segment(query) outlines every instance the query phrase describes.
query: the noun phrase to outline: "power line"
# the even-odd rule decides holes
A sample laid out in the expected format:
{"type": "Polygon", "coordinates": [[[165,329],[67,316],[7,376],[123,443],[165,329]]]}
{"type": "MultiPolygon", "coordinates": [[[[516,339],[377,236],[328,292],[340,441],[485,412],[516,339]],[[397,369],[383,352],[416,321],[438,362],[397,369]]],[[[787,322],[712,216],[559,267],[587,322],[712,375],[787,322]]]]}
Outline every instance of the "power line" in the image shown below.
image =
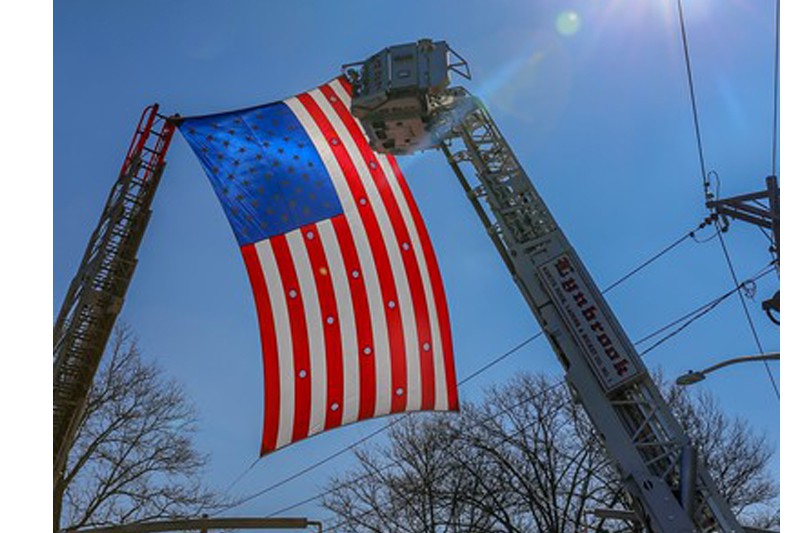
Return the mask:
{"type": "Polygon", "coordinates": [[[704,193],[706,196],[705,200],[708,200],[709,188],[710,184],[707,177],[704,154],[702,144],[696,100],[694,84],[690,59],[684,16],[682,1],[677,0],[681,33],[685,64],[690,94],[695,135],[698,153],[704,193]]]}
{"type": "MultiPolygon", "coordinates": [[[[712,310],[728,297],[741,287],[736,288],[702,305],[661,327],[635,342],[635,345],[639,345],[656,336],[668,330],[673,327],[686,321],[692,322],[701,316],[712,310]]],[[[655,345],[645,349],[640,355],[650,351],[655,345]]],[[[661,340],[655,344],[661,344],[661,340]]],[[[679,328],[684,329],[685,325],[679,328]]]]}
{"type": "MultiPolygon", "coordinates": [[[[642,357],[657,347],[686,329],[689,325],[710,312],[720,304],[735,293],[739,293],[748,284],[756,281],[774,270],[775,266],[769,265],[749,278],[739,283],[734,288],[707,302],[636,341],[635,345],[639,345],[682,322],[683,324],[640,353],[642,357]]],[[[355,484],[368,477],[371,473],[367,473],[339,484],[293,504],[272,512],[268,517],[273,517],[290,511],[307,504],[320,499],[334,491],[343,489],[355,484]]],[[[562,379],[552,385],[521,401],[513,404],[479,421],[477,425],[483,424],[524,404],[565,384],[565,380],[562,379]]],[[[376,472],[382,472],[400,464],[399,459],[381,466],[376,472]]],[[[517,345],[516,350],[543,334],[540,332],[517,345]]],[[[530,426],[524,426],[513,433],[517,434],[530,426]]],[[[408,415],[402,417],[395,420],[399,422],[408,415]]]]}
{"type": "MultiPolygon", "coordinates": [[[[217,510],[212,516],[216,516],[231,509],[239,506],[276,489],[337,458],[388,429],[410,414],[404,414],[336,452],[265,488],[217,510]]],[[[689,238],[695,238],[695,233],[709,224],[710,220],[706,219],[693,229],[660,250],[652,256],[618,279],[602,291],[604,295],[674,249],[689,238]]],[[[506,359],[544,334],[541,330],[493,359],[458,382],[459,387],[506,359]]],[[[258,459],[252,464],[229,485],[228,491],[245,476],[255,465],[258,459]]]]}
{"type": "MultiPolygon", "coordinates": [[[[279,510],[268,516],[272,517],[290,511],[304,504],[322,497],[336,490],[340,490],[355,484],[359,481],[376,473],[382,472],[400,464],[403,459],[397,459],[380,467],[346,482],[342,483],[331,489],[293,505],[279,510]]],[[[496,419],[498,414],[507,414],[517,407],[544,395],[566,383],[563,379],[548,386],[525,399],[482,419],[475,425],[480,426],[492,420],[496,419]]],[[[530,428],[542,422],[535,420],[519,427],[509,434],[501,437],[506,443],[512,438],[522,434],[530,428]]],[[[597,478],[601,482],[605,481],[596,470],[602,467],[602,463],[598,468],[593,468],[577,463],[573,463],[576,469],[585,471],[589,476],[597,478]]],[[[449,440],[442,453],[447,453],[452,446],[459,440],[457,436],[449,440]]],[[[349,520],[345,519],[325,529],[333,531],[349,520]]],[[[450,456],[464,466],[468,465],[457,454],[450,456]]],[[[368,510],[363,513],[359,514],[358,518],[371,514],[374,510],[368,510]]],[[[400,496],[408,502],[410,500],[400,492],[400,496]]],[[[597,439],[596,434],[592,433],[590,438],[597,439]]],[[[557,450],[551,450],[555,453],[561,453],[557,450]]],[[[568,519],[575,524],[574,520],[568,519]]],[[[562,452],[562,457],[566,457],[562,452]]]]}
{"type": "Polygon", "coordinates": [[[688,327],[692,323],[711,311],[724,301],[735,293],[741,294],[742,290],[749,284],[772,272],[776,267],[770,266],[765,270],[742,282],[737,284],[734,288],[720,296],[708,302],[657,330],[636,342],[635,344],[638,345],[682,322],[684,322],[681,326],[669,333],[641,352],[640,355],[643,356],[679,333],[688,327]]]}
{"type": "Polygon", "coordinates": [[[539,332],[521,342],[504,353],[470,374],[465,378],[458,382],[458,386],[461,386],[502,361],[518,351],[536,339],[542,336],[544,332],[540,330],[539,332]]]}
{"type": "MultiPolygon", "coordinates": [[[[620,278],[602,291],[604,294],[612,290],[617,286],[636,274],[643,269],[676,247],[689,238],[694,238],[695,234],[695,231],[690,231],[663,249],[646,261],[625,275],[620,278]]],[[[703,227],[702,224],[699,228],[703,227]]]]}
{"type": "MultiPolygon", "coordinates": [[[[701,136],[695,92],[683,9],[682,0],[677,0],[682,42],[693,117],[694,129],[706,200],[708,200],[710,183],[707,176],[701,136]]],[[[773,132],[772,155],[772,170],[774,176],[776,168],[777,133],[778,80],[779,70],[779,0],[776,0],[775,57],[775,63],[773,83],[773,132]]],[[[734,283],[738,286],[738,279],[723,237],[719,220],[716,220],[717,234],[720,243],[730,272],[734,283]]],[[[760,352],[764,353],[760,340],[748,308],[740,291],[737,291],[753,337],[760,352]]],[[[765,360],[764,365],[776,396],[779,398],[779,391],[773,373],[765,360]]]]}
{"type": "MultiPolygon", "coordinates": [[[[335,490],[340,490],[355,484],[366,478],[373,473],[384,471],[400,464],[401,458],[386,464],[373,472],[369,472],[348,481],[339,484],[335,487],[325,490],[315,495],[296,503],[273,512],[267,517],[273,517],[284,513],[321,498],[335,490]]],[[[493,419],[500,414],[507,414],[517,407],[534,400],[543,395],[548,393],[565,384],[565,381],[562,379],[540,391],[513,404],[479,421],[477,425],[481,425],[493,419]]],[[[520,432],[530,426],[526,426],[517,432],[520,432]]],[[[399,421],[406,416],[396,419],[399,421]]],[[[533,337],[539,337],[540,333],[533,337]]],[[[452,445],[453,441],[448,446],[452,445]]]]}
{"type": "Polygon", "coordinates": [[[237,483],[243,479],[246,474],[252,469],[253,469],[258,462],[260,458],[256,458],[253,462],[232,481],[223,492],[224,494],[228,494],[237,483]]]}
{"type": "Polygon", "coordinates": [[[665,325],[644,337],[638,340],[635,344],[640,344],[661,333],[705,310],[710,307],[711,308],[715,307],[725,299],[729,297],[735,292],[742,289],[746,285],[756,281],[767,274],[775,270],[775,266],[771,264],[766,266],[749,278],[725,293],[711,300],[665,325]]]}
{"type": "Polygon", "coordinates": [[[775,19],[775,35],[774,58],[773,89],[773,116],[772,161],[772,175],[776,177],[777,163],[777,148],[778,126],[779,82],[779,54],[780,32],[780,0],[776,0],[775,19]]]}
{"type": "MultiPolygon", "coordinates": [[[[725,293],[705,303],[699,307],[638,340],[634,344],[638,346],[657,335],[685,321],[681,326],[660,339],[654,344],[640,353],[642,357],[649,352],[684,330],[692,323],[708,313],[736,292],[740,292],[748,284],[753,282],[770,273],[776,267],[769,265],[763,269],[725,293]]],[[[276,516],[292,510],[322,498],[334,490],[345,488],[364,479],[369,474],[366,474],[340,484],[333,488],[328,489],[288,506],[275,511],[268,516],[276,516]]],[[[504,414],[523,404],[532,400],[566,383],[563,379],[551,386],[500,411],[492,416],[480,421],[479,424],[483,424],[499,414],[504,414]]],[[[520,343],[514,348],[500,357],[504,357],[542,335],[541,331],[520,343]]],[[[379,471],[390,468],[398,464],[399,460],[385,464],[379,471]]],[[[409,415],[407,414],[395,419],[394,423],[398,423],[409,415]]],[[[381,432],[391,426],[388,425],[379,429],[376,433],[381,432]]],[[[356,446],[366,439],[362,439],[356,446]]]]}
{"type": "MultiPolygon", "coordinates": [[[[746,317],[750,330],[760,354],[764,355],[764,350],[750,313],[749,309],[744,300],[744,297],[739,290],[738,294],[740,303],[746,317]]],[[[718,234],[719,240],[729,271],[734,282],[738,285],[738,278],[721,231],[718,234]]],[[[775,379],[771,369],[766,360],[763,363],[774,392],[779,401],[780,393],[775,379]]]]}

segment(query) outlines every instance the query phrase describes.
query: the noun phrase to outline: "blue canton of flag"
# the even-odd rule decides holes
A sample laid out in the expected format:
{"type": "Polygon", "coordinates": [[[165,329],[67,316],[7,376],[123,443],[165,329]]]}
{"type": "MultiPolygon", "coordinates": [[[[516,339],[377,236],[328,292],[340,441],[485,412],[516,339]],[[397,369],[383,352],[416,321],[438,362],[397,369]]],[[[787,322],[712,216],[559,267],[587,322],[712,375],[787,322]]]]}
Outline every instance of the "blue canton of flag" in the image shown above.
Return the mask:
{"type": "Polygon", "coordinates": [[[288,232],[302,226],[341,214],[342,207],[322,162],[310,139],[289,108],[283,102],[201,118],[186,119],[180,129],[200,159],[228,218],[240,245],[244,245],[288,232]]]}

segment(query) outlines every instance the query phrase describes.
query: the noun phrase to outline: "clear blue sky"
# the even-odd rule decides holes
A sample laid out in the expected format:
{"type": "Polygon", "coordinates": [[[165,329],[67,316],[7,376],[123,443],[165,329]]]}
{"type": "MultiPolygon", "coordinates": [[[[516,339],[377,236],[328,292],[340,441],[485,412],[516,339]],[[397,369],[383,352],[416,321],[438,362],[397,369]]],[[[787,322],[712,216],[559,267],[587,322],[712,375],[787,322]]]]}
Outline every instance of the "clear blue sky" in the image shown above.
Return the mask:
{"type": "MultiPolygon", "coordinates": [[[[270,102],[309,89],[338,74],[340,64],[360,60],[384,47],[425,37],[444,39],[470,62],[475,80],[466,86],[482,97],[545,200],[602,288],[699,223],[705,214],[675,0],[594,0],[402,2],[125,1],[54,2],[54,92],[53,309],[56,313],[97,220],[143,106],[158,100],[164,113],[203,114],[270,102]],[[573,11],[573,24],[558,28],[559,15],[573,11]]],[[[260,440],[262,389],[259,339],[254,304],[237,244],[199,164],[182,138],[176,135],[122,318],[137,331],[144,351],[181,382],[198,407],[201,420],[198,446],[212,458],[208,482],[222,490],[257,457],[260,440]]],[[[723,196],[759,190],[770,171],[772,122],[773,2],[758,0],[688,0],[686,13],[707,166],[719,173],[723,196]]],[[[539,330],[440,153],[400,161],[432,234],[448,294],[459,378],[539,330]]],[[[718,240],[700,244],[689,241],[608,296],[630,338],[636,340],[733,287],[718,240]]],[[[737,298],[729,298],[719,308],[649,354],[645,361],[668,379],[726,358],[758,351],[737,298]]],[[[779,403],[761,363],[730,368],[697,385],[713,392],[730,415],[744,418],[779,450],[779,403]]],[[[353,442],[386,421],[375,421],[335,430],[263,458],[233,489],[233,496],[250,494],[353,442]]],[[[462,399],[480,399],[482,388],[523,370],[560,375],[561,370],[545,341],[540,339],[462,388],[462,399]]],[[[244,515],[265,515],[317,492],[329,475],[353,463],[348,456],[234,510],[244,515]]],[[[754,227],[735,222],[726,237],[739,276],[745,279],[768,263],[767,239],[754,227]]],[[[778,330],[760,311],[760,302],[778,288],[776,276],[760,279],[755,300],[747,300],[765,350],[779,350],[778,330]]],[[[311,503],[291,514],[324,519],[324,511],[311,503]]]]}

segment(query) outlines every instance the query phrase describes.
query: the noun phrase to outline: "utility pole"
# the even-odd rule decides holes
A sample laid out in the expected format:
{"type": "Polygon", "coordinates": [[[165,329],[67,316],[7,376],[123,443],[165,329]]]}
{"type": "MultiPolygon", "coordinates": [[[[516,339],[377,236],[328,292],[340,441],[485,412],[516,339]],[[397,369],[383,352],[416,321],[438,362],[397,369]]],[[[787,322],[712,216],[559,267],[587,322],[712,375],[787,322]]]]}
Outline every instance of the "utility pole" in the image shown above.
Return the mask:
{"type": "MultiPolygon", "coordinates": [[[[739,220],[755,225],[769,232],[771,241],[770,252],[775,255],[776,267],[780,268],[780,212],[779,189],[776,175],[767,176],[765,189],[757,192],[718,199],[714,199],[712,194],[708,191],[706,206],[717,214],[722,220],[721,231],[728,231],[728,218],[739,220]]],[[[762,302],[762,308],[774,323],[779,324],[773,313],[780,313],[780,291],[776,291],[773,297],[762,302]]]]}

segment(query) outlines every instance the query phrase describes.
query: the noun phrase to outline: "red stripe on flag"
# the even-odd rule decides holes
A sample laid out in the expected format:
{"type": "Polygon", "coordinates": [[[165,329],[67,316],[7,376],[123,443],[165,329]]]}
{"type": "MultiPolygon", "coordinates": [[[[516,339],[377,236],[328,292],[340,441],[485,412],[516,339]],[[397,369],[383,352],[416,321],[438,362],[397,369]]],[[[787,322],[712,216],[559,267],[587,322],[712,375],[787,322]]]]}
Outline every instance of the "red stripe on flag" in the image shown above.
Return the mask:
{"type": "Polygon", "coordinates": [[[311,404],[311,371],[309,349],[309,340],[303,298],[292,256],[285,235],[273,236],[269,241],[273,248],[276,261],[284,289],[291,329],[292,347],[295,375],[286,377],[295,380],[295,401],[294,424],[292,434],[292,442],[305,438],[308,434],[311,404]]]}
{"type": "Polygon", "coordinates": [[[389,217],[397,239],[401,246],[401,256],[408,280],[418,336],[418,350],[420,361],[421,387],[422,396],[421,409],[426,410],[432,409],[435,404],[435,377],[430,320],[418,262],[412,245],[407,227],[391,188],[366,139],[349,111],[330,86],[321,86],[321,91],[329,101],[355,142],[363,159],[378,190],[389,217]],[[423,348],[427,345],[428,349],[423,348]]]}
{"type": "Polygon", "coordinates": [[[452,339],[447,303],[441,275],[431,241],[422,217],[394,156],[387,154],[387,158],[394,172],[410,210],[416,226],[430,275],[443,347],[446,379],[448,391],[448,409],[457,411],[459,407],[457,385],[453,354],[452,339]]]}
{"type": "Polygon", "coordinates": [[[341,333],[337,307],[327,259],[316,225],[312,224],[302,228],[305,244],[314,278],[323,326],[325,349],[327,380],[326,378],[327,389],[325,409],[325,430],[341,425],[343,406],[343,369],[341,333]],[[308,236],[313,233],[313,237],[308,236]]]}
{"type": "Polygon", "coordinates": [[[407,380],[405,358],[405,342],[395,282],[382,233],[357,171],[347,150],[343,145],[329,121],[317,104],[309,94],[301,94],[297,98],[307,110],[324,136],[346,179],[350,190],[358,206],[374,259],[382,294],[390,345],[392,393],[391,413],[401,412],[405,410],[407,394],[407,380]]]}
{"type": "Polygon", "coordinates": [[[274,450],[276,445],[280,412],[280,370],[277,351],[277,342],[273,314],[262,267],[254,245],[250,244],[242,247],[241,250],[253,291],[259,324],[261,341],[264,378],[264,421],[261,448],[261,456],[274,450]]]}
{"type": "Polygon", "coordinates": [[[359,420],[370,418],[374,416],[376,394],[374,348],[368,299],[364,282],[364,276],[358,257],[350,228],[345,217],[340,215],[331,219],[337,239],[345,268],[349,285],[357,335],[358,351],[355,355],[358,359],[359,375],[359,420]]]}
{"type": "Polygon", "coordinates": [[[352,95],[352,86],[349,81],[345,75],[342,75],[337,78],[348,95],[352,95]]]}

